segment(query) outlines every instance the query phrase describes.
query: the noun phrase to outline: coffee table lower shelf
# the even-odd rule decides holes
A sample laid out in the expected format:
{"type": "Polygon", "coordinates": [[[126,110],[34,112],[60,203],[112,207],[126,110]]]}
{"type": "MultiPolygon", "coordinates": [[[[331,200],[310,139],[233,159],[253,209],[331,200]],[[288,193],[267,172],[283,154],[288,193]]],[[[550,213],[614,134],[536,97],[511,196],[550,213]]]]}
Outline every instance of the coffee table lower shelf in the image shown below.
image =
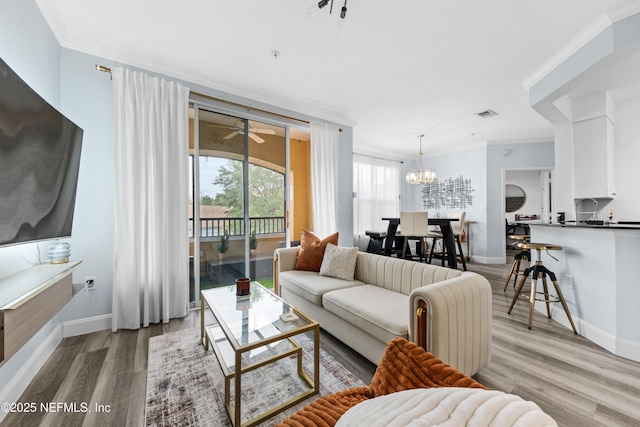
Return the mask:
{"type": "MultiPolygon", "coordinates": [[[[242,354],[255,348],[262,347],[269,347],[270,343],[262,342],[260,346],[245,349],[241,352],[236,352],[234,365],[235,369],[229,370],[225,361],[225,346],[227,351],[233,351],[219,325],[205,327],[205,337],[203,337],[203,344],[207,350],[210,342],[225,377],[225,405],[234,426],[238,425],[242,427],[253,426],[285,410],[319,392],[319,357],[314,354],[314,379],[310,378],[303,370],[302,361],[302,347],[291,337],[277,340],[273,343],[281,343],[286,341],[291,345],[288,350],[280,351],[273,355],[258,362],[242,366],[242,354]],[[297,356],[297,371],[299,376],[309,385],[310,389],[299,394],[279,405],[241,424],[236,424],[241,418],[241,379],[243,374],[270,364],[294,354],[297,356]],[[235,404],[231,402],[231,381],[234,377],[235,392],[235,404]]],[[[314,328],[314,348],[319,348],[319,328],[314,328]]]]}
{"type": "Polygon", "coordinates": [[[252,345],[243,347],[238,350],[234,350],[224,333],[223,329],[218,325],[202,327],[202,343],[207,351],[210,343],[225,377],[225,404],[231,420],[234,427],[246,427],[253,426],[279,413],[312,396],[319,393],[319,325],[315,323],[309,327],[279,336],[261,340],[252,345]],[[296,355],[298,376],[311,388],[243,423],[241,421],[241,385],[242,375],[249,372],[276,362],[292,355],[296,355]],[[302,359],[303,349],[294,339],[295,336],[312,330],[314,343],[313,361],[314,379],[304,372],[302,359]],[[257,361],[243,364],[243,354],[262,347],[271,352],[271,356],[261,358],[257,361]],[[234,402],[231,401],[231,393],[232,379],[234,388],[234,402]]]}

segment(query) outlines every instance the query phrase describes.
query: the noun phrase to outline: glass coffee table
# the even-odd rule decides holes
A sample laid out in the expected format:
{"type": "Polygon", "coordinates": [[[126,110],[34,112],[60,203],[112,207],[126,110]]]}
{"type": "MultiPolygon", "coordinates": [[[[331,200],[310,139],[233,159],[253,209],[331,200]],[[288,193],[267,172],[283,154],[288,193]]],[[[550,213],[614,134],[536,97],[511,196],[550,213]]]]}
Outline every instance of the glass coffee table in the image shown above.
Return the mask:
{"type": "Polygon", "coordinates": [[[256,282],[251,282],[250,288],[251,294],[247,297],[237,297],[235,284],[201,291],[201,339],[206,351],[211,346],[216,355],[225,378],[225,405],[234,427],[253,426],[311,396],[319,392],[319,324],[308,316],[292,307],[272,292],[256,282]],[[292,355],[297,355],[297,373],[309,387],[309,389],[243,423],[241,419],[241,384],[243,374],[270,364],[292,355]],[[302,357],[303,349],[294,338],[306,332],[313,332],[313,379],[303,370],[302,357]],[[210,310],[218,323],[214,325],[205,326],[205,309],[210,310]],[[231,383],[233,379],[233,402],[231,402],[231,383]]]}

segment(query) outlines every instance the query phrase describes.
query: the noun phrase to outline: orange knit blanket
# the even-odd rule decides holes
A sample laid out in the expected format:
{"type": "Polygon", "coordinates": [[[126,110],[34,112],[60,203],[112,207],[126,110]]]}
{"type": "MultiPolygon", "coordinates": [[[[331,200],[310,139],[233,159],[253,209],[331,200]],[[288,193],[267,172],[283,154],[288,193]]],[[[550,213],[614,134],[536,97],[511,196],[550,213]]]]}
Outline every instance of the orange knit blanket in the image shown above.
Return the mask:
{"type": "Polygon", "coordinates": [[[311,403],[282,422],[277,426],[302,427],[332,427],[348,409],[365,400],[399,391],[420,388],[445,387],[461,387],[486,388],[476,381],[450,366],[415,344],[402,338],[397,338],[389,341],[369,387],[359,387],[332,394],[318,399],[311,403]]]}

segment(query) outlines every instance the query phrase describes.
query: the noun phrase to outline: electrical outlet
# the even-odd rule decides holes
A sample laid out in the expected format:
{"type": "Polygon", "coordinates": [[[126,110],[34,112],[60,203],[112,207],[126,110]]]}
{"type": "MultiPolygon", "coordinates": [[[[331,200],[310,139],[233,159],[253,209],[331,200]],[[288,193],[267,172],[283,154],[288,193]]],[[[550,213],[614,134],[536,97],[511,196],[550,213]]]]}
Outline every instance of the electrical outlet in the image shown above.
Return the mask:
{"type": "Polygon", "coordinates": [[[574,278],[572,275],[566,274],[564,277],[565,280],[564,281],[567,288],[573,289],[574,287],[574,278]]]}
{"type": "Polygon", "coordinates": [[[86,276],[85,279],[85,290],[88,291],[95,290],[96,288],[96,276],[86,276]]]}

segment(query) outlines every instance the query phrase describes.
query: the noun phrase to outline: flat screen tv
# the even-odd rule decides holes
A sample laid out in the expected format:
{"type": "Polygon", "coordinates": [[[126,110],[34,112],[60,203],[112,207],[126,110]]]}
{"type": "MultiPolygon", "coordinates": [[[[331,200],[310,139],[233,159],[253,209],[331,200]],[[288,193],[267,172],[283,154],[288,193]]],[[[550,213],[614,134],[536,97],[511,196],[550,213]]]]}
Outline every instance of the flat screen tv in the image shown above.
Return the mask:
{"type": "Polygon", "coordinates": [[[0,246],[71,236],[76,194],[83,130],[49,104],[16,74],[4,61],[0,58],[0,246]]]}

